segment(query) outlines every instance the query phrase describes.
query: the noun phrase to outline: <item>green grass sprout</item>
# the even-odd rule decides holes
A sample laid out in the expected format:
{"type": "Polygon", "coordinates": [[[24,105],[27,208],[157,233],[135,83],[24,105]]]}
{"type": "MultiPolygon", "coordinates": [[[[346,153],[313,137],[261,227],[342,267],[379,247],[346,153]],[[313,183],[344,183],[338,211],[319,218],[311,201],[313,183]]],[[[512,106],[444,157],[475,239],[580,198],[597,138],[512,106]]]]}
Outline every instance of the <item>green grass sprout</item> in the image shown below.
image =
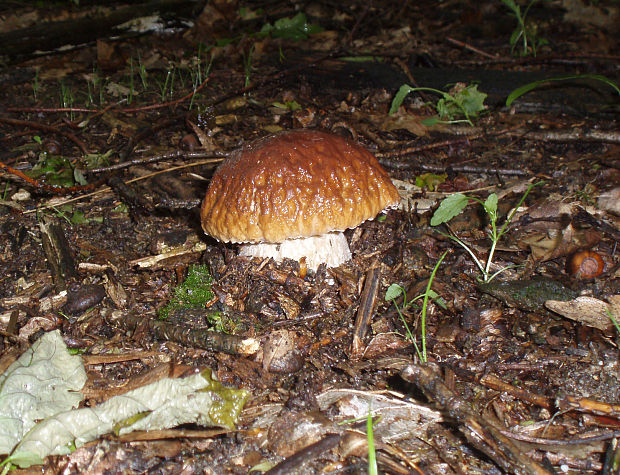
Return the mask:
{"type": "Polygon", "coordinates": [[[447,253],[447,250],[437,262],[429,278],[425,292],[411,300],[407,300],[406,292],[404,288],[397,284],[392,284],[387,290],[385,296],[385,301],[392,301],[406,330],[406,336],[413,343],[419,358],[423,362],[427,362],[426,339],[426,317],[429,297],[444,309],[445,304],[438,294],[432,290],[431,286],[437,271],[440,265],[447,253]],[[418,347],[415,336],[412,333],[404,317],[402,311],[419,299],[423,299],[421,315],[421,339],[422,351],[418,347]],[[402,310],[395,300],[403,294],[402,310]]]}
{"type": "Polygon", "coordinates": [[[601,75],[591,74],[583,74],[581,75],[574,75],[551,78],[532,82],[522,86],[512,91],[506,100],[506,107],[510,107],[515,100],[534,89],[553,81],[566,81],[586,79],[592,79],[600,81],[610,86],[620,95],[620,89],[617,84],[606,77],[601,75]]]}

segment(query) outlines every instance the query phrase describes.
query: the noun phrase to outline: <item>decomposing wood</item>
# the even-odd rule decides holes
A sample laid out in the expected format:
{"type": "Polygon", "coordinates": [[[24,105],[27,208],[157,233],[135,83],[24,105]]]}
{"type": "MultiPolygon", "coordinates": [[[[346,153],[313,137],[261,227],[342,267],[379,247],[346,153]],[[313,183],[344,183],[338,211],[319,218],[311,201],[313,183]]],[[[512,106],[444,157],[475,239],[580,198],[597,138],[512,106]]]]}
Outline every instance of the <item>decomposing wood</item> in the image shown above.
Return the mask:
{"type": "Polygon", "coordinates": [[[565,396],[557,399],[556,402],[557,407],[562,411],[567,411],[571,410],[599,415],[616,417],[620,417],[620,404],[612,404],[586,398],[582,398],[571,396],[565,396]]]}
{"type": "Polygon", "coordinates": [[[151,16],[157,13],[173,12],[178,15],[183,12],[189,15],[196,2],[191,0],[153,0],[148,2],[107,11],[107,13],[101,14],[104,9],[98,8],[86,16],[80,18],[61,21],[44,23],[6,33],[0,34],[0,44],[2,44],[2,55],[11,58],[18,58],[28,56],[40,52],[49,52],[62,46],[73,45],[74,47],[92,42],[100,38],[134,35],[147,33],[146,31],[132,32],[130,20],[151,16]]]}
{"type": "Polygon", "coordinates": [[[459,423],[459,429],[471,444],[491,458],[502,469],[518,475],[551,475],[548,471],[525,455],[520,448],[516,445],[498,429],[473,411],[468,403],[447,387],[441,379],[438,365],[432,363],[418,364],[411,364],[400,373],[405,381],[415,384],[438,406],[444,410],[459,423]]]}
{"type": "Polygon", "coordinates": [[[365,281],[360,300],[360,304],[357,313],[354,327],[352,344],[351,349],[351,359],[357,359],[363,351],[364,345],[363,341],[368,329],[369,324],[375,307],[377,294],[381,276],[381,269],[379,265],[374,265],[366,274],[365,281]]]}
{"type": "Polygon", "coordinates": [[[53,222],[50,218],[44,217],[40,223],[40,227],[42,238],[42,244],[47,260],[52,272],[52,279],[57,293],[61,292],[67,289],[67,280],[77,277],[76,263],[73,252],[61,226],[53,222]]]}
{"type": "Polygon", "coordinates": [[[253,355],[259,350],[259,341],[254,338],[225,334],[207,330],[203,328],[190,328],[162,320],[158,320],[134,313],[124,313],[113,316],[115,322],[132,332],[143,325],[158,339],[175,342],[186,346],[236,355],[253,355]]]}
{"type": "Polygon", "coordinates": [[[516,387],[501,380],[493,374],[486,374],[480,379],[480,383],[495,390],[508,393],[519,399],[529,402],[548,409],[553,409],[553,402],[548,398],[516,387]]]}
{"type": "Polygon", "coordinates": [[[329,434],[322,439],[300,450],[291,456],[287,458],[263,474],[266,475],[287,475],[293,472],[304,464],[319,457],[323,453],[336,447],[342,438],[342,434],[329,434]]]}

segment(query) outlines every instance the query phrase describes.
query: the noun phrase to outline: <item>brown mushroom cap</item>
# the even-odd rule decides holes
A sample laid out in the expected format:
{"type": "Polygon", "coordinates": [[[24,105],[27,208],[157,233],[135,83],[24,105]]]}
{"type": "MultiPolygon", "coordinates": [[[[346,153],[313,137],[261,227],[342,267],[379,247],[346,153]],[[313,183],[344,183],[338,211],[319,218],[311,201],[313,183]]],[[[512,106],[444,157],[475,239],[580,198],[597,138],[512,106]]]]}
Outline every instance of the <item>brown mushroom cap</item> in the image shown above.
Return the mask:
{"type": "Polygon", "coordinates": [[[310,130],[296,130],[272,135],[259,139],[232,153],[214,173],[201,208],[201,220],[204,231],[219,240],[227,242],[266,242],[277,243],[288,239],[314,236],[355,227],[366,220],[374,218],[380,211],[399,204],[399,194],[386,173],[371,153],[361,146],[336,135],[310,130]]]}

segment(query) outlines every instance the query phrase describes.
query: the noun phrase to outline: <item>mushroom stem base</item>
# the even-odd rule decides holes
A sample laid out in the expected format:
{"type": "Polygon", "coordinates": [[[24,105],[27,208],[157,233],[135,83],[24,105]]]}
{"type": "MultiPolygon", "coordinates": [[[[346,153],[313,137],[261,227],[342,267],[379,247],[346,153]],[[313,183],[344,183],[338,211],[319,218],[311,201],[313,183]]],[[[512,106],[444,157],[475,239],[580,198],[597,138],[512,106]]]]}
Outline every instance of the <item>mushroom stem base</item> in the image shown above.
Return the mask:
{"type": "Polygon", "coordinates": [[[309,269],[316,270],[323,262],[329,267],[337,267],[352,258],[347,241],[342,232],[333,232],[318,236],[285,240],[281,243],[253,243],[241,245],[239,254],[243,256],[267,258],[272,258],[279,263],[286,257],[297,261],[306,256],[306,264],[309,269]]]}

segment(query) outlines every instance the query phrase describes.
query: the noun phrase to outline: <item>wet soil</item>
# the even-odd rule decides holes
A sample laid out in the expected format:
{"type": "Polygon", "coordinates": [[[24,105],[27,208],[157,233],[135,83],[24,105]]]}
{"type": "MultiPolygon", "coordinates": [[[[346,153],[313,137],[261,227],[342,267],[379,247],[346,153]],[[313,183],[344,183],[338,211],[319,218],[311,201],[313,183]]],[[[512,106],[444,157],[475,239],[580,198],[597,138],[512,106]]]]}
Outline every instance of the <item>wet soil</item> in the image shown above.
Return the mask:
{"type": "MultiPolygon", "coordinates": [[[[246,389],[250,394],[235,430],[213,431],[191,424],[167,431],[102,437],[65,456],[47,456],[42,470],[53,473],[368,473],[367,414],[373,412],[376,456],[381,473],[616,473],[620,391],[618,333],[608,316],[620,318],[617,242],[620,234],[620,97],[607,82],[591,78],[545,84],[506,107],[506,98],[516,87],[545,78],[595,74],[619,84],[618,4],[564,2],[535,2],[528,12],[530,49],[509,43],[517,22],[502,2],[351,2],[345,7],[326,2],[291,4],[215,2],[165,15],[167,29],[138,35],[122,32],[120,38],[88,37],[64,51],[46,51],[45,45],[6,52],[0,78],[0,152],[2,187],[0,206],[0,359],[3,369],[44,332],[59,329],[68,347],[80,350],[87,369],[84,407],[167,376],[178,377],[209,366],[224,385],[246,389]],[[256,138],[295,127],[323,130],[355,140],[374,153],[402,193],[400,206],[345,232],[354,258],[340,267],[308,270],[298,261],[239,258],[235,245],[218,242],[200,230],[199,205],[215,168],[230,152],[256,138]],[[439,96],[427,91],[409,94],[396,114],[387,113],[402,84],[448,90],[457,82],[475,83],[488,96],[485,109],[472,122],[425,124],[439,96]],[[429,225],[434,211],[444,198],[458,192],[484,200],[492,193],[498,194],[499,228],[515,212],[493,255],[490,273],[505,270],[484,286],[472,255],[484,262],[491,255],[490,218],[474,201],[446,227],[429,225]],[[194,264],[206,264],[213,278],[213,297],[204,307],[178,312],[163,321],[158,316],[194,264]],[[256,34],[266,25],[301,12],[322,30],[293,39],[286,33],[256,34]],[[595,271],[574,270],[573,255],[577,260],[595,259],[595,271]],[[28,173],[45,161],[54,172],[33,180],[28,173]],[[426,292],[430,278],[433,292],[422,317],[422,299],[406,304],[426,292]],[[568,302],[567,310],[550,311],[548,300],[568,302]],[[396,283],[406,292],[388,300],[385,293],[396,283]],[[471,254],[449,237],[451,233],[469,246],[471,254]],[[576,298],[589,298],[590,306],[578,307],[576,298]]],[[[31,27],[23,18],[42,24],[73,19],[96,8],[81,1],[79,6],[27,7],[15,14],[3,9],[2,35],[31,27]]]]}

